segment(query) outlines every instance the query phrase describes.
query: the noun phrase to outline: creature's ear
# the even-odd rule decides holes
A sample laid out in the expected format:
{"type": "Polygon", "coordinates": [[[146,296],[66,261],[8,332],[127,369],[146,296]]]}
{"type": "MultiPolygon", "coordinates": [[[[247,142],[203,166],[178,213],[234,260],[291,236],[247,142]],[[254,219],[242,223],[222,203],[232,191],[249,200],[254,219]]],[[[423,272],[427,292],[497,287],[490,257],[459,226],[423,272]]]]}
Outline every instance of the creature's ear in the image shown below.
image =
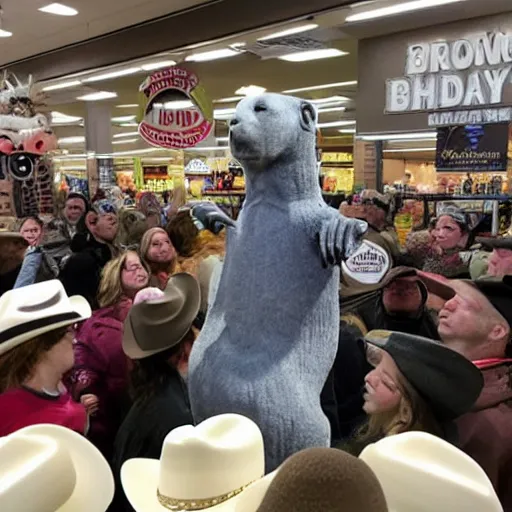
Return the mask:
{"type": "Polygon", "coordinates": [[[303,101],[300,106],[300,115],[301,125],[304,130],[312,132],[315,132],[316,128],[317,113],[315,107],[311,103],[303,101]]]}
{"type": "Polygon", "coordinates": [[[94,228],[97,223],[98,219],[98,215],[93,211],[89,211],[86,215],[85,219],[85,223],[88,230],[91,232],[95,229],[94,228]]]}

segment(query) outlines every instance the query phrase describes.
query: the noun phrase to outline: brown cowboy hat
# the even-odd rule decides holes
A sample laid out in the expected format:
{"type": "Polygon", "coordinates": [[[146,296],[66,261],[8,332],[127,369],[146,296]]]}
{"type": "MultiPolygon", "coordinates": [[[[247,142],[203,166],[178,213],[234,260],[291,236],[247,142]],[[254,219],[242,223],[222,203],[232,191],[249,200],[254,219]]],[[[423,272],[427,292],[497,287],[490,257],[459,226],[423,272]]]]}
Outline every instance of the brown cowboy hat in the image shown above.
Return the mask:
{"type": "Polygon", "coordinates": [[[125,321],[122,346],[126,355],[132,359],[142,359],[171,348],[179,343],[190,329],[200,307],[200,288],[196,279],[188,274],[182,273],[171,276],[162,298],[139,303],[132,307],[125,321]]]}

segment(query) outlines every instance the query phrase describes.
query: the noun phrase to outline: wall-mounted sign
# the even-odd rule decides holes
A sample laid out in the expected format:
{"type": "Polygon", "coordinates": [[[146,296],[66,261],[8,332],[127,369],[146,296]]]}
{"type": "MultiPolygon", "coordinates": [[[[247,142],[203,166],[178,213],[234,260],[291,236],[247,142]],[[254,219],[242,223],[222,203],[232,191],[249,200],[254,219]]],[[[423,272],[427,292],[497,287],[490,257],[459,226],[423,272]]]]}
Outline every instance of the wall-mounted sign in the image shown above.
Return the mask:
{"type": "Polygon", "coordinates": [[[139,89],[143,96],[143,118],[139,125],[139,132],[142,138],[152,145],[172,149],[182,149],[195,146],[208,137],[213,127],[213,106],[199,82],[197,75],[183,68],[177,66],[156,72],[147,78],[141,85],[139,89]],[[166,97],[171,91],[181,95],[183,100],[166,101],[166,97]]]}
{"type": "Polygon", "coordinates": [[[509,127],[507,123],[488,125],[472,125],[438,128],[436,160],[436,171],[453,171],[492,172],[503,171],[507,170],[508,156],[507,152],[509,127]]]}
{"type": "Polygon", "coordinates": [[[482,124],[512,121],[512,108],[503,108],[503,88],[510,83],[512,75],[512,35],[496,32],[473,36],[448,42],[442,41],[409,45],[407,50],[405,72],[406,76],[392,79],[386,81],[386,113],[431,112],[428,120],[430,126],[443,126],[461,124],[482,124]]]}

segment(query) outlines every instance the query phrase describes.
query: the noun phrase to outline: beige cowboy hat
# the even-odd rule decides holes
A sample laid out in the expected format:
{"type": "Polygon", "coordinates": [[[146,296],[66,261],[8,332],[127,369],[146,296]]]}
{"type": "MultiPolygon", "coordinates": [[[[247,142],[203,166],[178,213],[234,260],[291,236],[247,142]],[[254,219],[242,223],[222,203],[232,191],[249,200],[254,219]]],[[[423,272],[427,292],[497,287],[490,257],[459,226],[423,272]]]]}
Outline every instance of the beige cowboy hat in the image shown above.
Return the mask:
{"type": "Polygon", "coordinates": [[[273,479],[275,472],[264,477],[264,446],[261,431],[252,420],[238,414],[223,414],[206,420],[196,427],[189,425],[176,428],[167,435],[163,445],[160,460],[139,458],[129,460],[124,463],[121,470],[121,480],[125,495],[136,512],[150,512],[206,510],[213,512],[256,512],[261,502],[269,482],[273,479]]]}
{"type": "Polygon", "coordinates": [[[18,242],[24,245],[28,246],[29,244],[19,232],[7,231],[0,231],[0,242],[8,240],[18,242]]]}
{"type": "Polygon", "coordinates": [[[97,449],[82,436],[65,427],[44,424],[27,427],[0,439],[0,510],[4,512],[105,512],[113,499],[114,493],[114,479],[108,463],[97,449]]]}
{"type": "Polygon", "coordinates": [[[91,309],[86,299],[80,296],[68,297],[61,282],[57,280],[51,280],[8,291],[0,297],[0,356],[21,344],[47,332],[85,320],[91,316],[91,309]]]}
{"type": "Polygon", "coordinates": [[[420,432],[409,432],[388,437],[369,446],[361,453],[360,458],[367,463],[376,475],[383,489],[390,512],[504,512],[490,481],[483,470],[473,459],[451,444],[433,435],[420,432]]]}
{"type": "Polygon", "coordinates": [[[200,306],[200,288],[196,279],[188,274],[182,273],[171,276],[162,297],[157,299],[149,300],[133,305],[125,321],[122,347],[125,353],[130,359],[142,359],[166,350],[178,344],[186,335],[198,313],[200,306]]]}

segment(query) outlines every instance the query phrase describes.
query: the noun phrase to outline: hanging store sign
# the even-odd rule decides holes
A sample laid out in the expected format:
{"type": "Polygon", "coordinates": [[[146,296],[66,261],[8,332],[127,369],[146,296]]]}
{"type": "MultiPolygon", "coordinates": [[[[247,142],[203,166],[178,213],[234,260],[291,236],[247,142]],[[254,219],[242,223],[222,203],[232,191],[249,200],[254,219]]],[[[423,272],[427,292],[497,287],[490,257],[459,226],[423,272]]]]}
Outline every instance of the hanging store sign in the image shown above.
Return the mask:
{"type": "Polygon", "coordinates": [[[436,159],[436,171],[444,171],[493,172],[506,171],[508,160],[508,136],[509,130],[508,123],[488,125],[470,125],[438,128],[436,159]]]}
{"type": "Polygon", "coordinates": [[[430,112],[428,122],[430,126],[446,126],[460,124],[484,124],[512,121],[512,109],[503,105],[503,93],[506,86],[512,81],[512,35],[499,32],[491,32],[449,42],[441,41],[430,43],[419,43],[408,46],[406,57],[405,76],[386,81],[386,113],[430,112]]]}
{"type": "Polygon", "coordinates": [[[141,85],[139,89],[142,94],[143,114],[139,127],[139,132],[142,138],[151,145],[171,149],[183,149],[195,146],[207,138],[213,127],[213,106],[199,82],[197,75],[183,68],[177,66],[156,72],[147,78],[141,85]],[[178,92],[189,100],[166,100],[171,92],[178,92]]]}

